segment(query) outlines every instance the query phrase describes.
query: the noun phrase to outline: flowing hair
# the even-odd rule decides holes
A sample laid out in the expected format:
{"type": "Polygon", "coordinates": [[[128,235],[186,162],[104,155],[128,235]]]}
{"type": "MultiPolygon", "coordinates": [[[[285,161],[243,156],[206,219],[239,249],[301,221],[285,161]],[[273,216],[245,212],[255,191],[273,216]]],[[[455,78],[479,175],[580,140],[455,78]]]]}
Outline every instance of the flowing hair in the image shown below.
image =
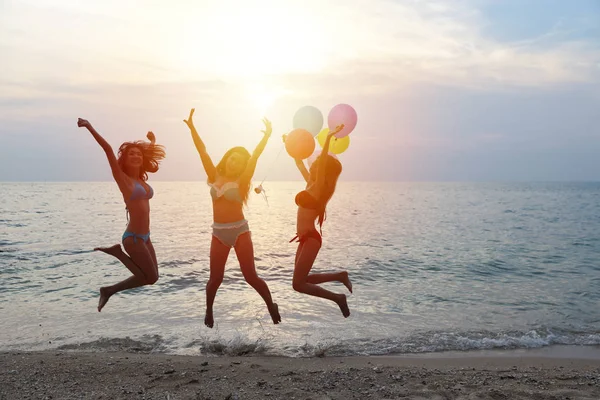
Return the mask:
{"type": "MultiPolygon", "coordinates": [[[[318,201],[321,206],[321,208],[318,219],[319,228],[322,228],[322,224],[326,219],[326,207],[332,196],[335,191],[338,179],[342,171],[342,165],[340,161],[330,155],[326,155],[327,159],[325,169],[326,167],[325,179],[323,187],[321,189],[318,201]]],[[[312,179],[316,179],[319,160],[323,155],[320,155],[312,164],[310,168],[310,175],[312,179]]]]}
{"type": "Polygon", "coordinates": [[[130,149],[135,147],[141,150],[143,157],[142,167],[140,169],[138,178],[145,182],[148,178],[148,173],[154,173],[158,171],[160,161],[164,159],[166,155],[164,148],[164,146],[146,142],[144,141],[135,141],[131,142],[125,142],[119,147],[118,154],[118,163],[121,169],[125,171],[126,158],[130,149]]]}
{"type": "MultiPolygon", "coordinates": [[[[243,147],[239,146],[231,148],[227,151],[217,165],[216,168],[217,175],[226,176],[226,167],[227,161],[230,156],[235,153],[239,154],[243,158],[245,164],[243,169],[242,167],[239,175],[234,177],[237,179],[240,177],[241,173],[243,173],[251,156],[247,149],[243,147]]],[[[243,204],[247,205],[247,202],[251,185],[249,181],[247,184],[240,185],[239,190],[240,194],[243,204]]]]}

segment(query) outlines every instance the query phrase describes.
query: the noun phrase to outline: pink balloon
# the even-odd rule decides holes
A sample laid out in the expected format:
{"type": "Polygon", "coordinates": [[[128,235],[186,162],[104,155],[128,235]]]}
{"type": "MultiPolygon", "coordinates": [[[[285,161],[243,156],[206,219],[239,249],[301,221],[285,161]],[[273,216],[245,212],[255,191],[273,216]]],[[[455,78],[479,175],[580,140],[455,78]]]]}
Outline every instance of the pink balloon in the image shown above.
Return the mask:
{"type": "Polygon", "coordinates": [[[334,136],[340,138],[347,136],[353,131],[357,123],[357,114],[353,107],[347,104],[339,104],[332,108],[328,116],[328,126],[330,130],[334,130],[338,126],[341,124],[345,125],[343,129],[334,136]]]}

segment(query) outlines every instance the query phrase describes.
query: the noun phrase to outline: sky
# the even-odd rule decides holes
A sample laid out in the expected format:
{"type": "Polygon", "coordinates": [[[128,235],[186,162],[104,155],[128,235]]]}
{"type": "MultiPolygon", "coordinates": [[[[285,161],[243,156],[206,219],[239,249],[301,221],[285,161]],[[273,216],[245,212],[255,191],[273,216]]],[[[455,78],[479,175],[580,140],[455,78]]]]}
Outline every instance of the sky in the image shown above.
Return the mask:
{"type": "Polygon", "coordinates": [[[261,138],[262,116],[272,120],[274,132],[258,164],[254,180],[301,180],[291,158],[282,149],[281,135],[290,131],[294,114],[301,106],[317,106],[325,118],[335,104],[351,104],[358,113],[358,124],[350,136],[350,148],[338,157],[344,166],[343,181],[600,181],[600,0],[527,0],[293,0],[215,1],[105,0],[97,3],[72,0],[0,0],[0,181],[99,181],[112,179],[106,157],[88,132],[75,126],[78,117],[88,119],[116,150],[123,141],[144,139],[148,130],[154,131],[158,142],[166,147],[167,157],[151,179],[190,181],[207,179],[183,119],[195,107],[195,123],[216,165],[228,148],[241,145],[252,151],[261,138]]]}

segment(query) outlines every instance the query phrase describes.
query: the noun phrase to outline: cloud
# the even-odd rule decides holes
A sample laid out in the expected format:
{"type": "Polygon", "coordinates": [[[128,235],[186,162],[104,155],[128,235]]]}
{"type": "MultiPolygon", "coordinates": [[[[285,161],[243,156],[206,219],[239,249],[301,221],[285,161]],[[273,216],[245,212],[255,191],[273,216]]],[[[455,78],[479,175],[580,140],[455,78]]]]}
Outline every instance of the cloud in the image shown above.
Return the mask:
{"type": "Polygon", "coordinates": [[[511,43],[485,36],[485,28],[493,17],[483,13],[478,1],[452,1],[333,0],[326,2],[292,0],[285,2],[258,0],[251,5],[234,1],[207,1],[178,3],[154,2],[151,6],[139,8],[139,2],[129,0],[118,4],[112,1],[98,5],[84,5],[61,1],[43,7],[31,2],[16,2],[3,18],[0,45],[10,61],[0,68],[15,82],[50,79],[73,84],[103,83],[148,84],[164,82],[193,81],[199,78],[232,80],[266,78],[281,82],[302,93],[322,87],[341,89],[351,80],[353,88],[368,93],[395,89],[406,84],[427,83],[485,89],[489,88],[533,86],[538,87],[594,81],[599,78],[600,46],[598,42],[568,34],[577,27],[557,24],[544,34],[511,43]]]}
{"type": "Polygon", "coordinates": [[[355,0],[348,7],[354,15],[346,19],[361,21],[347,40],[339,39],[348,48],[353,48],[353,54],[342,54],[334,65],[327,71],[331,74],[337,73],[340,79],[355,77],[354,84],[371,87],[375,84],[384,90],[391,84],[396,87],[411,83],[429,83],[476,88],[523,87],[540,87],[564,84],[597,81],[600,76],[600,43],[592,40],[574,39],[563,29],[554,28],[546,34],[533,38],[512,43],[495,40],[483,34],[486,17],[466,2],[449,3],[425,2],[377,2],[378,7],[369,7],[366,2],[355,0]]]}

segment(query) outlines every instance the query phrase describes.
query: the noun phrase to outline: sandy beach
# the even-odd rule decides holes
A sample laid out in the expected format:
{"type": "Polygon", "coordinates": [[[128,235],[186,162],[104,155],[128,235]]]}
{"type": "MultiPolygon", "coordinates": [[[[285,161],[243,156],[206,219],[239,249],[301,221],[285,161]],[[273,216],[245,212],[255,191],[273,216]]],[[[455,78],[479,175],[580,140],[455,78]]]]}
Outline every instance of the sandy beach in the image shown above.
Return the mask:
{"type": "Polygon", "coordinates": [[[573,357],[572,349],[533,351],[450,353],[423,356],[322,358],[176,356],[164,354],[104,353],[55,351],[39,352],[6,352],[0,354],[0,399],[8,399],[222,399],[311,399],[315,400],[336,399],[495,399],[600,399],[600,359],[596,348],[580,348],[573,357]]]}

